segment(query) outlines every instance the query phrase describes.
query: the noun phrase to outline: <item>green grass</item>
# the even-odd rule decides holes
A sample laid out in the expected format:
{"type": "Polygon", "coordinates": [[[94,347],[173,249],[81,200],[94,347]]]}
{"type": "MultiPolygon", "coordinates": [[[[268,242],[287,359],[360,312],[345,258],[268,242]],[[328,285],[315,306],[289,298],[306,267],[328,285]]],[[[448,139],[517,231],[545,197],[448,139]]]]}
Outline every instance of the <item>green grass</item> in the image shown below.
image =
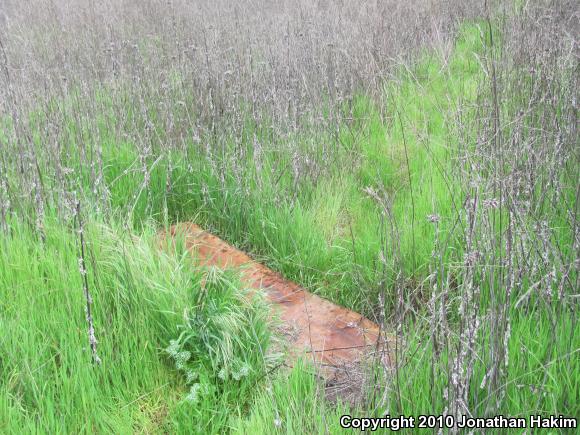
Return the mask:
{"type": "MultiPolygon", "coordinates": [[[[99,353],[104,363],[99,367],[92,367],[88,343],[81,279],[78,263],[78,249],[73,232],[55,222],[46,226],[46,243],[42,244],[28,228],[15,222],[15,235],[1,237],[2,268],[0,274],[2,329],[0,344],[2,351],[2,397],[1,420],[4,433],[27,432],[48,432],[59,433],[63,430],[85,432],[114,430],[128,432],[132,427],[149,424],[156,411],[166,406],[158,400],[151,400],[169,392],[178,382],[177,378],[160,363],[157,348],[171,337],[179,318],[178,307],[186,301],[187,282],[176,264],[169,259],[156,255],[153,247],[121,237],[104,227],[92,226],[88,237],[99,273],[91,267],[90,283],[93,294],[99,353]],[[150,399],[144,403],[138,398],[144,395],[150,399]],[[175,273],[182,281],[172,279],[175,273]],[[129,267],[130,260],[138,269],[129,267]]],[[[174,394],[168,394],[169,403],[176,399],[174,394]]]]}
{"type": "Polygon", "coordinates": [[[457,136],[453,122],[453,109],[474,99],[481,74],[475,55],[481,48],[477,26],[464,26],[449,62],[444,66],[434,55],[426,55],[413,72],[401,69],[399,82],[385,86],[386,106],[398,108],[382,116],[379,107],[362,94],[351,105],[354,122],[337,126],[339,137],[324,133],[312,137],[312,131],[298,132],[286,138],[276,138],[276,147],[271,142],[272,131],[247,120],[247,132],[239,143],[229,140],[222,141],[213,153],[211,162],[206,159],[199,143],[190,142],[186,151],[153,151],[146,159],[150,180],[146,187],[136,144],[111,140],[102,144],[105,182],[109,192],[111,209],[122,215],[128,213],[132,226],[138,230],[151,217],[161,224],[192,218],[236,245],[249,250],[275,268],[325,297],[371,315],[386,270],[390,281],[401,267],[406,278],[414,282],[426,276],[434,240],[433,225],[427,221],[427,215],[441,215],[440,231],[445,232],[459,208],[460,187],[451,174],[457,154],[457,136]],[[381,207],[363,191],[369,186],[389,196],[394,220],[398,222],[401,262],[396,264],[390,257],[384,265],[379,261],[384,226],[381,222],[381,207]],[[324,174],[313,183],[306,175],[297,180],[292,175],[293,156],[296,149],[320,165],[324,174]],[[254,161],[254,138],[263,144],[260,171],[254,161]],[[333,161],[323,162],[321,144],[328,144],[333,161]],[[244,157],[235,161],[236,169],[231,157],[241,153],[244,157]]]}
{"type": "MultiPolygon", "coordinates": [[[[400,68],[395,80],[386,82],[382,103],[361,94],[340,108],[345,116],[331,133],[312,126],[281,136],[265,120],[262,126],[248,117],[242,137],[186,139],[181,146],[166,150],[156,142],[140,157],[137,139],[116,136],[116,131],[145,128],[140,114],[121,97],[99,90],[96,100],[103,114],[95,121],[73,117],[76,95],[63,102],[55,101],[31,115],[31,125],[38,125],[34,141],[41,161],[51,161],[42,143],[42,126],[55,110],[66,112],[61,160],[75,172],[66,181],[80,190],[87,204],[88,265],[101,367],[91,365],[78,256],[78,237],[58,207],[47,208],[43,243],[32,228],[33,207],[19,202],[10,221],[12,234],[0,234],[0,432],[5,433],[191,433],[337,433],[339,416],[347,412],[379,415],[385,408],[350,409],[326,402],[311,368],[300,365],[291,371],[269,371],[275,362],[267,350],[271,341],[265,307],[260,303],[248,304],[236,276],[195,270],[182,245],[161,251],[154,240],[157,227],[183,220],[195,221],[316,293],[374,318],[379,311],[378,295],[384,291],[387,316],[396,316],[396,281],[417,315],[404,325],[405,354],[396,389],[384,405],[394,414],[438,414],[444,411],[450,364],[458,342],[453,335],[439,356],[432,347],[430,326],[421,320],[433,288],[428,277],[444,263],[446,268],[437,285],[453,282],[458,291],[449,295],[449,318],[457,323],[465,242],[456,226],[466,223],[457,217],[470,187],[464,186],[458,174],[460,151],[471,148],[476,106],[486,79],[477,56],[483,55],[485,31],[473,23],[462,26],[448,60],[427,52],[410,68],[400,68]],[[95,191],[86,156],[103,153],[103,182],[95,191]],[[370,187],[387,206],[389,216],[383,216],[383,205],[367,192],[370,187]],[[399,256],[381,254],[385,244],[399,256]],[[431,214],[440,217],[437,227],[427,219],[431,214]],[[213,154],[208,159],[205,142],[213,154]]],[[[574,310],[534,297],[520,310],[514,304],[531,283],[524,280],[507,303],[512,321],[505,394],[496,413],[513,416],[557,413],[578,414],[580,328],[574,310]]],[[[468,406],[483,416],[494,393],[479,387],[493,356],[487,350],[493,332],[486,321],[489,310],[506,302],[502,294],[493,297],[494,271],[480,268],[482,329],[474,346],[482,353],[475,365],[468,406]]],[[[562,204],[546,214],[564,254],[572,252],[572,233],[562,204]]],[[[61,194],[55,171],[45,170],[44,186],[56,202],[61,194]]],[[[154,103],[149,104],[150,120],[162,141],[172,138],[157,122],[154,103]]],[[[16,169],[16,154],[7,153],[3,162],[16,169]]],[[[11,122],[4,122],[0,139],[8,140],[11,122]]],[[[175,106],[175,118],[186,123],[180,104],[175,106]]],[[[563,193],[569,204],[577,201],[571,189],[563,193]]],[[[18,180],[13,168],[8,178],[18,180]]]]}
{"type": "Polygon", "coordinates": [[[220,433],[227,424],[232,410],[245,409],[265,372],[275,360],[267,353],[270,340],[266,308],[256,299],[249,304],[234,276],[225,276],[217,271],[202,272],[194,269],[190,258],[178,248],[164,253],[159,251],[151,226],[137,239],[122,230],[95,223],[90,225],[86,234],[90,259],[88,266],[100,366],[93,365],[89,348],[77,244],[74,232],[55,221],[46,224],[46,243],[41,243],[25,225],[14,223],[14,235],[0,237],[0,354],[0,376],[3,381],[0,390],[0,430],[4,433],[123,433],[164,431],[191,433],[193,420],[198,433],[220,433]],[[185,365],[176,367],[165,350],[173,339],[178,349],[191,355],[185,365]],[[187,392],[196,384],[203,386],[198,408],[187,392]],[[185,375],[194,369],[197,376],[192,380],[185,375]],[[255,348],[263,348],[263,356],[255,348]]]}
{"type": "Polygon", "coordinates": [[[341,403],[331,404],[324,399],[322,388],[311,368],[300,360],[290,373],[276,376],[258,396],[252,405],[252,409],[248,417],[239,419],[232,424],[233,431],[237,433],[250,434],[305,434],[321,434],[342,432],[339,423],[341,415],[350,414],[356,411],[341,403]]]}
{"type": "MultiPolygon", "coordinates": [[[[580,381],[574,374],[580,370],[579,354],[580,329],[569,313],[563,314],[554,325],[548,314],[541,308],[526,314],[516,313],[512,321],[512,328],[509,343],[509,364],[506,375],[505,387],[505,397],[499,401],[500,406],[492,413],[526,418],[532,415],[578,415],[578,397],[580,381]]],[[[400,373],[401,382],[398,387],[401,395],[401,401],[393,395],[388,407],[397,410],[396,415],[443,414],[446,404],[442,398],[450,383],[446,365],[450,362],[449,351],[453,346],[443,351],[442,356],[436,356],[431,342],[424,338],[429,336],[429,331],[419,328],[408,328],[408,349],[403,358],[405,363],[400,373]]],[[[488,389],[482,382],[490,366],[489,355],[475,362],[473,381],[468,394],[469,405],[474,415],[485,416],[488,412],[485,407],[490,403],[488,389]]],[[[486,346],[491,332],[485,326],[480,335],[477,346],[486,346]]],[[[495,403],[498,390],[493,390],[491,403],[495,403]]]]}

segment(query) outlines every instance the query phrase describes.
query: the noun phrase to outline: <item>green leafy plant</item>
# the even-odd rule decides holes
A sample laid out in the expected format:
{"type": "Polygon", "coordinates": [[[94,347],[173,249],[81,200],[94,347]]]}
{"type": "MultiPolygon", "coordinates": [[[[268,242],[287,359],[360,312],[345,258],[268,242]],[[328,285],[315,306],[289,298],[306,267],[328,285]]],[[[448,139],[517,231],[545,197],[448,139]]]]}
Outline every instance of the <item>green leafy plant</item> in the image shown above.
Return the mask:
{"type": "Polygon", "coordinates": [[[189,388],[188,401],[196,403],[205,398],[226,393],[233,393],[242,400],[276,363],[279,355],[268,351],[273,338],[269,326],[269,310],[258,293],[250,295],[233,272],[210,267],[200,282],[194,282],[196,288],[192,295],[194,303],[184,311],[184,320],[178,338],[171,340],[169,345],[165,350],[175,364],[176,369],[182,373],[189,388]]]}

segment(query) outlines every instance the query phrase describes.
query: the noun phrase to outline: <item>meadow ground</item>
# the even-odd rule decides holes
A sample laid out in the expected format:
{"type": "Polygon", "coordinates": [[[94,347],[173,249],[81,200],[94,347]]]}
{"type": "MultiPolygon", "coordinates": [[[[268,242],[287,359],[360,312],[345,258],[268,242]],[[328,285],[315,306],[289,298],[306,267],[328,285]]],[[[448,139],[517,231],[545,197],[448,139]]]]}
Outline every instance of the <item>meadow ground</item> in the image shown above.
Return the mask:
{"type": "Polygon", "coordinates": [[[59,0],[48,5],[36,0],[25,6],[8,2],[0,12],[0,433],[338,433],[340,415],[544,416],[580,416],[580,328],[578,324],[579,152],[577,128],[579,7],[573,2],[491,2],[486,8],[467,2],[362,2],[359,6],[288,0],[275,8],[265,3],[232,6],[228,2],[126,1],[118,8],[75,0],[59,0]],[[324,385],[306,361],[288,371],[265,302],[254,298],[250,304],[236,274],[196,268],[181,243],[160,248],[157,234],[160,229],[186,219],[198,223],[313,292],[365,315],[400,337],[395,367],[376,366],[357,401],[328,400],[324,385]]]}

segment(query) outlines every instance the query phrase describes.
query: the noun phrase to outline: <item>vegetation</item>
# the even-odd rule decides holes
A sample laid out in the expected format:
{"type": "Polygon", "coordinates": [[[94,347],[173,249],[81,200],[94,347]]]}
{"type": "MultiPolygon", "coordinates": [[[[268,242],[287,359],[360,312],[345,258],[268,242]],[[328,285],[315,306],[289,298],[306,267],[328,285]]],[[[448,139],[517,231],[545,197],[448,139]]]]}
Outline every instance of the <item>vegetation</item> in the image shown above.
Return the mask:
{"type": "Polygon", "coordinates": [[[288,0],[274,8],[269,2],[184,1],[130,0],[123,2],[38,1],[0,4],[0,433],[275,433],[339,433],[339,416],[420,415],[484,416],[580,415],[580,327],[578,323],[579,182],[578,102],[578,6],[572,1],[490,2],[483,8],[470,2],[319,2],[288,0]],[[329,399],[314,369],[303,362],[288,370],[266,305],[258,297],[249,301],[235,273],[195,267],[180,241],[160,247],[157,230],[184,219],[194,221],[316,293],[368,316],[399,336],[395,367],[372,367],[378,380],[355,402],[329,399]]]}

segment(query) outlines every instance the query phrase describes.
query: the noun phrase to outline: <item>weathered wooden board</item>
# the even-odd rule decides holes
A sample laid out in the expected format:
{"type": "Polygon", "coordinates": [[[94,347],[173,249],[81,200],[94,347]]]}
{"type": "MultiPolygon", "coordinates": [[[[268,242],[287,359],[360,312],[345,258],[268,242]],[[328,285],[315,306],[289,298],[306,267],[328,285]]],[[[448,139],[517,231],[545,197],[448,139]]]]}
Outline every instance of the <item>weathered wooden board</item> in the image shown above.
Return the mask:
{"type": "Polygon", "coordinates": [[[251,288],[264,292],[273,309],[278,312],[293,357],[301,355],[311,359],[322,369],[320,373],[327,378],[337,377],[337,372],[350,369],[366,359],[376,357],[381,359],[386,365],[391,366],[390,357],[394,339],[380,330],[377,324],[357,313],[335,304],[309,292],[295,283],[285,279],[278,273],[255,261],[246,254],[192,223],[183,223],[171,227],[165,235],[174,238],[182,238],[195,261],[201,266],[216,266],[222,268],[235,268],[240,270],[242,281],[251,288]]]}

